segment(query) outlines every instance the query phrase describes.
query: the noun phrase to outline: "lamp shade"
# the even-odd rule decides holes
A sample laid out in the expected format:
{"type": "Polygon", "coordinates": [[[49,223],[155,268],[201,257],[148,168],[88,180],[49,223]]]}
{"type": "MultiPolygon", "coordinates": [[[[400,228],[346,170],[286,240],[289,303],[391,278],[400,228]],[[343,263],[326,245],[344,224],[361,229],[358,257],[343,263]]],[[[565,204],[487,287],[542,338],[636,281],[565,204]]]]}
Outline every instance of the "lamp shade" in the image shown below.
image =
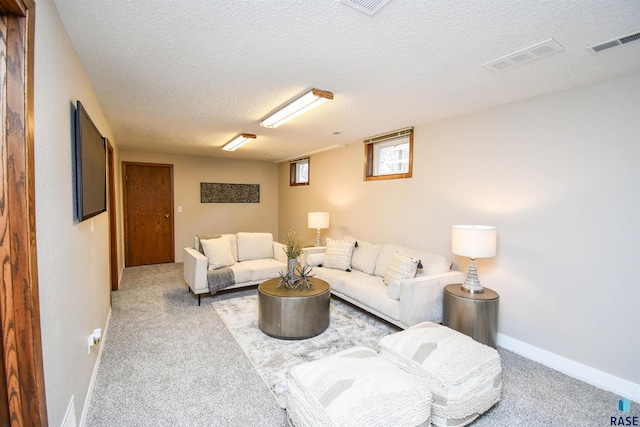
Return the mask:
{"type": "Polygon", "coordinates": [[[329,228],[330,216],[328,212],[308,212],[308,228],[319,229],[324,229],[329,228]]]}
{"type": "Polygon", "coordinates": [[[496,256],[496,227],[479,225],[457,225],[452,227],[452,251],[454,254],[471,258],[488,258],[496,256]]]}

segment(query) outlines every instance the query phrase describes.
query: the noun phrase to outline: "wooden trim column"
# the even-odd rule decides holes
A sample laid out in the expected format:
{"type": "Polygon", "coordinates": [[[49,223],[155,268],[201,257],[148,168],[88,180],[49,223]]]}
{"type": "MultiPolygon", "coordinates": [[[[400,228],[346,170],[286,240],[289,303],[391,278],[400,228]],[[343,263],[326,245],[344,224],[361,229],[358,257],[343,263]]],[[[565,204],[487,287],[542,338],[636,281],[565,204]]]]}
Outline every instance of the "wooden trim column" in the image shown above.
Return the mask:
{"type": "Polygon", "coordinates": [[[0,287],[0,315],[2,358],[5,390],[0,395],[7,401],[1,401],[0,406],[6,406],[9,417],[7,421],[13,426],[47,426],[47,417],[40,326],[35,221],[34,144],[33,124],[34,48],[35,5],[32,0],[0,0],[0,17],[5,25],[6,50],[0,65],[0,256],[2,269],[0,287]]]}

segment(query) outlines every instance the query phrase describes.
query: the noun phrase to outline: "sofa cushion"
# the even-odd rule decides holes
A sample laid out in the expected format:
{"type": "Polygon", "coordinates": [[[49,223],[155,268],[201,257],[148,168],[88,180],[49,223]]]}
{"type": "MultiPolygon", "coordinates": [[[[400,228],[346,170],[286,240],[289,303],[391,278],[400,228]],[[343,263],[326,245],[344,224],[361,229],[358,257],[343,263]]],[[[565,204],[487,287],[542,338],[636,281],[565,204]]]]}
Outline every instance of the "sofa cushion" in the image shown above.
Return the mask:
{"type": "Polygon", "coordinates": [[[345,279],[349,279],[351,277],[356,277],[355,274],[365,274],[360,272],[346,272],[348,271],[334,269],[322,267],[314,267],[311,273],[314,277],[325,281],[329,283],[332,290],[336,290],[343,291],[345,279]]]}
{"type": "Polygon", "coordinates": [[[251,276],[251,281],[261,281],[278,277],[281,272],[286,272],[288,268],[286,264],[274,259],[257,259],[255,260],[245,261],[245,263],[250,263],[252,271],[251,276]]]}
{"type": "Polygon", "coordinates": [[[423,267],[417,271],[416,277],[420,277],[450,271],[452,262],[443,255],[420,251],[409,251],[408,254],[420,260],[423,267]]]}
{"type": "Polygon", "coordinates": [[[238,252],[238,261],[242,261],[258,259],[270,259],[274,258],[273,243],[273,235],[270,233],[259,233],[239,232],[236,236],[238,252]]]}
{"type": "Polygon", "coordinates": [[[385,285],[389,285],[392,282],[415,277],[419,260],[399,252],[395,252],[390,261],[384,276],[384,280],[385,285]]]}
{"type": "Polygon", "coordinates": [[[343,270],[351,270],[351,261],[353,250],[355,245],[355,241],[339,240],[335,240],[328,238],[326,240],[326,249],[323,267],[343,270]]]}
{"type": "Polygon", "coordinates": [[[401,285],[400,281],[395,280],[397,281],[392,281],[388,284],[387,285],[387,296],[392,299],[394,300],[398,300],[400,299],[401,289],[401,285]]]}
{"type": "Polygon", "coordinates": [[[236,235],[234,234],[222,234],[222,236],[227,237],[229,241],[231,247],[231,251],[233,255],[235,261],[238,262],[238,251],[236,235]]]}
{"type": "Polygon", "coordinates": [[[307,265],[314,267],[323,264],[325,256],[325,253],[312,253],[307,255],[306,259],[307,265]]]}
{"type": "Polygon", "coordinates": [[[200,244],[202,245],[204,253],[207,258],[209,269],[216,269],[233,265],[235,261],[231,252],[229,241],[226,237],[218,237],[220,238],[208,239],[200,239],[200,244]]]}
{"type": "Polygon", "coordinates": [[[258,282],[273,278],[278,277],[280,271],[286,271],[286,264],[280,262],[274,259],[258,259],[239,262],[230,267],[234,272],[236,284],[248,282],[258,282]]]}
{"type": "Polygon", "coordinates": [[[274,248],[274,258],[279,261],[286,264],[288,260],[285,249],[287,247],[283,244],[278,242],[274,242],[273,244],[274,248]]]}
{"type": "Polygon", "coordinates": [[[239,284],[249,282],[251,281],[252,271],[251,264],[250,266],[251,261],[247,261],[243,262],[239,262],[234,264],[230,268],[234,273],[234,278],[235,284],[239,284]]]}
{"type": "Polygon", "coordinates": [[[353,251],[351,263],[353,269],[361,271],[365,273],[373,275],[375,270],[376,262],[378,258],[380,249],[382,245],[374,244],[349,236],[345,236],[342,240],[352,241],[356,241],[357,245],[353,251]]]}
{"type": "Polygon", "coordinates": [[[387,286],[384,285],[382,278],[370,275],[358,271],[354,271],[345,277],[339,287],[334,287],[331,281],[331,289],[335,292],[337,296],[344,296],[356,301],[362,306],[375,310],[393,319],[400,320],[400,301],[389,298],[387,294],[387,286]]]}

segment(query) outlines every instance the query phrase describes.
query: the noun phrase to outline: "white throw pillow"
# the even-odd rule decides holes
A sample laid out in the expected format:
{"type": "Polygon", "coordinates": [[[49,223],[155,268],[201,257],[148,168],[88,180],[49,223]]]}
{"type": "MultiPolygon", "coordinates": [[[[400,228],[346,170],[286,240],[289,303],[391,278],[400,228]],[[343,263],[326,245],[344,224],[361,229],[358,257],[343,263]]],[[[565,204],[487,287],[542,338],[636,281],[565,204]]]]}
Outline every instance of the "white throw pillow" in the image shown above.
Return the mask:
{"type": "Polygon", "coordinates": [[[351,261],[353,250],[355,245],[355,241],[335,240],[328,238],[326,240],[326,249],[324,262],[323,266],[327,268],[337,269],[346,271],[351,269],[351,261]]]}
{"type": "Polygon", "coordinates": [[[403,254],[399,252],[395,252],[389,263],[383,280],[386,286],[392,282],[415,277],[419,260],[410,256],[403,254]]]}
{"type": "Polygon", "coordinates": [[[223,237],[212,239],[208,239],[200,240],[204,253],[207,258],[210,269],[214,269],[231,266],[235,263],[231,250],[231,247],[228,238],[223,237]]]}

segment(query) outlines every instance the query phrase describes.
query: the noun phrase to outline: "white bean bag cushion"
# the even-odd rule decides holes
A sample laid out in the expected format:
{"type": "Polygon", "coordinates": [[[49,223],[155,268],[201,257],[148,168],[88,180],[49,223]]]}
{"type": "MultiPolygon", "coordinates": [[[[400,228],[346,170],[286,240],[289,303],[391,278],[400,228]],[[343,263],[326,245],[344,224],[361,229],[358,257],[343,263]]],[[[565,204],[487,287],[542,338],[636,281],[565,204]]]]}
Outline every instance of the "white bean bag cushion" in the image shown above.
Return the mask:
{"type": "Polygon", "coordinates": [[[438,426],[463,426],[470,423],[500,400],[502,385],[502,373],[499,355],[495,349],[477,342],[467,336],[447,327],[429,322],[425,322],[413,326],[403,331],[383,337],[379,342],[380,354],[425,382],[433,394],[432,423],[438,426]]]}
{"type": "Polygon", "coordinates": [[[425,385],[371,349],[366,347],[355,347],[322,359],[297,365],[290,370],[288,381],[288,399],[287,414],[296,427],[343,426],[347,427],[404,426],[429,426],[431,399],[431,393],[425,385]]]}

